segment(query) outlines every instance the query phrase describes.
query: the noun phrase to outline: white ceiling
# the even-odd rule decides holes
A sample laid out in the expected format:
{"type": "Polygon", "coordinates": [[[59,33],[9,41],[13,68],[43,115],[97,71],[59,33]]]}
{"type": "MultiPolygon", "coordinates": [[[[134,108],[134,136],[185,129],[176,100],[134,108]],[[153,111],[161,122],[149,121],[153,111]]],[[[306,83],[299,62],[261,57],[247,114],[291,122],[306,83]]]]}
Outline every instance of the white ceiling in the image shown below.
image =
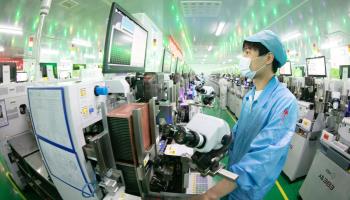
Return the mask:
{"type": "MultiPolygon", "coordinates": [[[[283,37],[289,33],[297,31],[301,33],[300,37],[285,43],[286,49],[298,52],[300,61],[314,53],[315,49],[319,48],[325,40],[333,36],[344,38],[344,43],[350,43],[350,0],[199,0],[117,0],[118,3],[130,13],[146,13],[163,32],[164,36],[172,35],[179,43],[185,55],[186,62],[193,65],[211,68],[215,65],[230,65],[236,62],[236,57],[240,52],[242,41],[244,37],[264,29],[271,29],[283,37]],[[216,29],[220,21],[226,22],[222,35],[215,36],[216,29]],[[211,52],[207,50],[212,44],[213,48],[211,52]]],[[[78,37],[90,39],[93,43],[93,49],[80,49],[88,53],[96,54],[103,49],[107,20],[112,0],[73,0],[78,4],[71,8],[66,8],[61,5],[64,0],[53,0],[53,4],[45,25],[43,44],[50,47],[65,49],[69,50],[71,38],[78,37]]],[[[6,51],[1,56],[8,55],[26,56],[26,44],[29,36],[34,35],[35,27],[39,14],[40,0],[0,0],[1,9],[0,16],[0,24],[16,24],[23,27],[25,32],[23,36],[9,36],[0,34],[0,45],[5,46],[6,51]]]]}

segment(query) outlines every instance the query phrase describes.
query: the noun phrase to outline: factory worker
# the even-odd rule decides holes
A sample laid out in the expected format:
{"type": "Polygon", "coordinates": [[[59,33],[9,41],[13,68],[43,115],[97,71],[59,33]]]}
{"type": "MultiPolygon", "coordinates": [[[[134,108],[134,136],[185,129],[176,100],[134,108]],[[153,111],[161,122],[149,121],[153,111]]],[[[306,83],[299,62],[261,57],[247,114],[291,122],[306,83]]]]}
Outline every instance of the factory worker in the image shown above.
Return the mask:
{"type": "Polygon", "coordinates": [[[279,82],[275,75],[276,71],[285,64],[287,57],[283,46],[278,36],[270,30],[264,30],[245,39],[243,43],[243,54],[240,61],[240,66],[242,74],[248,78],[253,79],[254,83],[254,87],[244,96],[239,120],[233,128],[233,140],[229,152],[228,170],[239,175],[239,178],[234,182],[225,179],[215,185],[202,195],[195,198],[199,199],[217,199],[225,197],[230,200],[259,200],[263,199],[266,193],[272,188],[282,169],[286,159],[291,139],[295,129],[297,118],[297,101],[291,92],[279,82]]]}

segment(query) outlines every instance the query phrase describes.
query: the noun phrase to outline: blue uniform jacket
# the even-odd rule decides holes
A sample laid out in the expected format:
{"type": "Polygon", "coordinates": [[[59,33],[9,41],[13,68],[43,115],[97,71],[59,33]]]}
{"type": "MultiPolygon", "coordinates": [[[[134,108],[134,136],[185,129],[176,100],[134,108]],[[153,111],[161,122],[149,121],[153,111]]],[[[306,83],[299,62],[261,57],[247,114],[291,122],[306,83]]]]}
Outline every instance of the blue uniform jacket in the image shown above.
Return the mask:
{"type": "Polygon", "coordinates": [[[294,132],[297,120],[298,109],[296,99],[290,91],[278,81],[275,75],[266,86],[258,99],[253,101],[254,98],[255,88],[248,92],[243,99],[241,114],[237,123],[233,128],[233,141],[229,150],[229,157],[228,170],[240,175],[237,181],[237,188],[227,196],[231,200],[235,199],[244,200],[248,199],[257,200],[262,199],[268,191],[272,188],[282,169],[287,156],[290,142],[294,132]]]}

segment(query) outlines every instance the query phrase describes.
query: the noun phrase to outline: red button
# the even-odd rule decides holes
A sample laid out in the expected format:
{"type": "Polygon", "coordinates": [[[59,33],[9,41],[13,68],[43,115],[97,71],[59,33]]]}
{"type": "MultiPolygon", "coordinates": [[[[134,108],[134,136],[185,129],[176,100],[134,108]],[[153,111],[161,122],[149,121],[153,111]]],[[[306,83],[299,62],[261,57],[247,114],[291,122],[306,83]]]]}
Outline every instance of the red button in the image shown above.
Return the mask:
{"type": "Polygon", "coordinates": [[[326,141],[327,140],[329,139],[329,135],[328,134],[324,134],[323,137],[326,141]]]}

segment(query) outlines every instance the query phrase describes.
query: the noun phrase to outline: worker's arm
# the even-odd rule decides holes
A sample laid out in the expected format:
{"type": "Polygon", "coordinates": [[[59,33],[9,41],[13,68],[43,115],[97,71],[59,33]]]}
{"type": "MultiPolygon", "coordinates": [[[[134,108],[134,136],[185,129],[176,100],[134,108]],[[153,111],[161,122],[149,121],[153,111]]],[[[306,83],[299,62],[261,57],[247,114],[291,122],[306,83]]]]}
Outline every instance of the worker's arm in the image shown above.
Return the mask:
{"type": "Polygon", "coordinates": [[[204,194],[193,197],[191,200],[216,200],[221,198],[225,196],[231,192],[237,187],[236,183],[227,179],[226,179],[221,180],[221,181],[206,192],[204,194]]]}

